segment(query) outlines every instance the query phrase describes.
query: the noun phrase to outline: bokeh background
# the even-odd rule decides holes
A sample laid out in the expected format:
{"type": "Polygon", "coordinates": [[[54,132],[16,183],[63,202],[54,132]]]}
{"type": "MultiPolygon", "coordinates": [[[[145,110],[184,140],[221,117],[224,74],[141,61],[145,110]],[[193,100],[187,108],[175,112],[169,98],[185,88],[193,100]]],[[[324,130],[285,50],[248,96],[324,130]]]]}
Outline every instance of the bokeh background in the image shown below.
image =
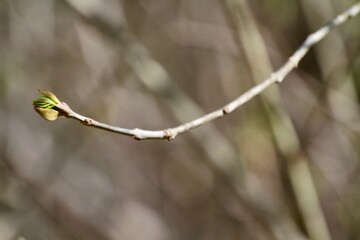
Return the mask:
{"type": "Polygon", "coordinates": [[[31,102],[39,95],[37,88],[52,91],[76,111],[100,121],[127,128],[164,129],[193,119],[222,106],[270,75],[272,71],[282,65],[311,32],[356,2],[348,0],[251,0],[172,0],[0,0],[0,240],[119,240],[198,240],[282,240],[351,240],[360,239],[360,124],[359,105],[360,83],[360,16],[331,32],[329,36],[311,50],[298,67],[282,84],[275,85],[230,115],[180,136],[173,141],[136,141],[128,137],[86,127],[72,120],[63,118],[47,123],[32,110],[31,102]]]}

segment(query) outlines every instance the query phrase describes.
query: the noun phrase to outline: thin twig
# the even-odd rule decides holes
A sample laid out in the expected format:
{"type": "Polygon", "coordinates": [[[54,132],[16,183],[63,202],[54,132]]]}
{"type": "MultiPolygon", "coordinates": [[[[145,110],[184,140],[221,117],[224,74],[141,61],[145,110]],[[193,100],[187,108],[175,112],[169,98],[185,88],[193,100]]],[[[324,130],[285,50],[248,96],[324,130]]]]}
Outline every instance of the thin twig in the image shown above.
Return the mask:
{"type": "Polygon", "coordinates": [[[85,125],[125,135],[127,135],[139,140],[150,139],[163,139],[172,140],[178,135],[205,124],[209,122],[222,117],[232,112],[262,92],[274,83],[281,83],[290,72],[297,67],[299,63],[309,50],[310,48],[321,40],[335,27],[340,25],[359,14],[360,10],[360,3],[357,3],[347,10],[330,21],[318,30],[308,36],[304,42],[294,53],[283,66],[262,82],[256,85],[240,96],[223,107],[187,123],[168,129],[154,131],[141,129],[137,128],[133,129],[122,128],[102,123],[74,112],[67,104],[61,103],[56,106],[65,116],[79,121],[85,125]]]}

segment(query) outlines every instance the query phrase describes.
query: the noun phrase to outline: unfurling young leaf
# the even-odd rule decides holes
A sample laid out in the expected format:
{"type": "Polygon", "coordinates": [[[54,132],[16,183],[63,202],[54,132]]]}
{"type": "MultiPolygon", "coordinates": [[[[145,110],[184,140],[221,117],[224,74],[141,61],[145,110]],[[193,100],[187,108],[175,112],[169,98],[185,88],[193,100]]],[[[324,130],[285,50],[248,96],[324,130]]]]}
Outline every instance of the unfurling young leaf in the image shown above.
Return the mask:
{"type": "Polygon", "coordinates": [[[43,95],[33,101],[33,106],[35,111],[43,118],[49,121],[53,121],[57,119],[58,116],[62,116],[60,112],[56,110],[56,105],[60,104],[60,100],[52,93],[47,91],[43,91],[40,89],[37,90],[43,95]]]}

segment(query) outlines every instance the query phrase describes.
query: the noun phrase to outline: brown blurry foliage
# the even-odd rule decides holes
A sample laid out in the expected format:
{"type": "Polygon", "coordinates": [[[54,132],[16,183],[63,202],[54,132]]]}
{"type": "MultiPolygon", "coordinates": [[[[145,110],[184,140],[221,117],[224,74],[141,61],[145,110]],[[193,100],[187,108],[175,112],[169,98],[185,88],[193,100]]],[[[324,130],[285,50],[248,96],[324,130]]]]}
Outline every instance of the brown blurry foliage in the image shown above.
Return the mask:
{"type": "Polygon", "coordinates": [[[99,120],[128,128],[161,129],[183,123],[222,106],[267,77],[285,61],[309,34],[351,5],[353,1],[299,1],[271,0],[263,1],[227,0],[168,1],[134,0],[32,0],[0,1],[0,239],[87,239],[127,240],[196,239],[306,239],[317,240],[358,239],[360,219],[359,139],[359,69],[360,19],[356,18],[330,33],[328,37],[309,52],[296,71],[290,74],[285,82],[267,90],[260,96],[226,117],[194,130],[171,142],[153,141],[132,141],[127,138],[88,128],[60,119],[53,123],[42,121],[30,107],[38,87],[51,90],[62,100],[70,103],[73,109],[99,120]]]}

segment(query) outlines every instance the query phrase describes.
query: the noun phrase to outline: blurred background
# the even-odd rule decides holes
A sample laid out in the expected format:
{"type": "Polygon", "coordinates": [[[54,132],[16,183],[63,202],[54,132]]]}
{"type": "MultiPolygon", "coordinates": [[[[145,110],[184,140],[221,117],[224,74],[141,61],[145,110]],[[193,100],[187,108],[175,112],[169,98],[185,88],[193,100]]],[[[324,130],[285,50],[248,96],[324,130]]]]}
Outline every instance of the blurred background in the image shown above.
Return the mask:
{"type": "Polygon", "coordinates": [[[61,118],[53,122],[46,122],[34,112],[30,103],[39,96],[37,87],[53,92],[76,111],[100,121],[122,127],[155,130],[169,128],[188,121],[221,107],[269,76],[272,71],[282,65],[305,39],[307,35],[356,2],[331,0],[316,1],[304,0],[195,0],[31,0],[1,0],[0,8],[0,240],[119,240],[231,240],[235,239],[256,240],[360,240],[360,116],[359,112],[360,76],[360,16],[331,32],[327,38],[315,46],[283,83],[272,87],[228,116],[179,136],[172,142],[158,140],[136,141],[128,137],[86,127],[74,121],[61,118]]]}

